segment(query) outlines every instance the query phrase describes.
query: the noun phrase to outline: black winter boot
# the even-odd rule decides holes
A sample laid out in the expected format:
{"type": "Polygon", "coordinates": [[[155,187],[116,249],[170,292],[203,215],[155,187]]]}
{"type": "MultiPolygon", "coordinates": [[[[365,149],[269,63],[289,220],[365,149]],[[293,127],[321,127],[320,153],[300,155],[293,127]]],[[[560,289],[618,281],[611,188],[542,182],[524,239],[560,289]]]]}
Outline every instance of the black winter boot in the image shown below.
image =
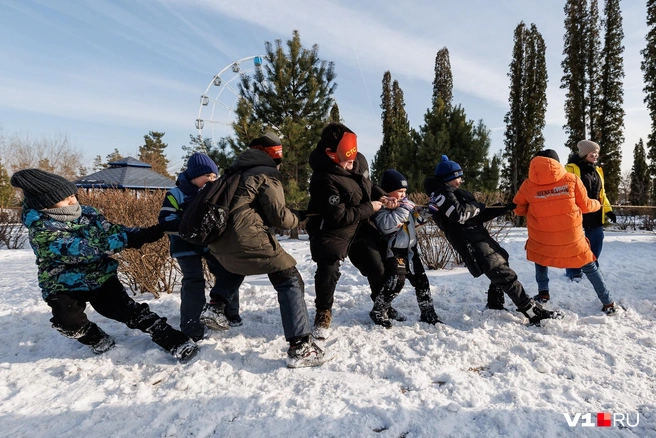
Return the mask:
{"type": "Polygon", "coordinates": [[[562,319],[564,315],[559,311],[550,311],[543,308],[540,304],[536,303],[532,299],[529,306],[523,310],[519,309],[529,320],[529,324],[539,326],[541,321],[547,319],[562,319]]]}
{"type": "Polygon", "coordinates": [[[161,318],[145,331],[151,334],[151,337],[154,342],[169,352],[180,361],[185,362],[192,358],[198,352],[198,346],[188,336],[172,327],[166,322],[166,318],[161,318]]]}
{"type": "Polygon", "coordinates": [[[376,325],[380,325],[386,328],[390,328],[392,325],[388,315],[389,308],[391,307],[391,300],[386,300],[386,298],[383,294],[379,294],[374,302],[373,308],[369,314],[372,320],[376,325]]]}
{"type": "Polygon", "coordinates": [[[418,303],[420,311],[420,322],[423,322],[434,325],[438,323],[442,323],[435,311],[434,304],[429,291],[425,291],[425,293],[420,293],[420,291],[417,291],[417,295],[418,303]]]}
{"type": "Polygon", "coordinates": [[[507,310],[504,305],[505,303],[505,298],[504,291],[500,288],[494,285],[490,284],[487,295],[487,304],[485,308],[493,310],[507,310]]]}

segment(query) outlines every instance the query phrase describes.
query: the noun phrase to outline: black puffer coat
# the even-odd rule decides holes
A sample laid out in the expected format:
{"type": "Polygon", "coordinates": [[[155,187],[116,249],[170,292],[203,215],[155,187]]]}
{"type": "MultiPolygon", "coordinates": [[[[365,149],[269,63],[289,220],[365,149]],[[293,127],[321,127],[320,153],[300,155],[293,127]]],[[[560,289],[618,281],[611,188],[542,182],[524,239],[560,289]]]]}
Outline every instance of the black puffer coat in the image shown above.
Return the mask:
{"type": "Polygon", "coordinates": [[[464,261],[471,274],[475,277],[480,276],[486,272],[507,263],[508,254],[490,235],[483,223],[507,212],[502,209],[485,210],[485,205],[476,201],[473,194],[463,189],[457,189],[443,182],[434,176],[428,176],[424,183],[426,193],[436,200],[438,211],[433,214],[433,219],[443,231],[447,239],[464,261]]]}
{"type": "Polygon", "coordinates": [[[347,256],[349,247],[357,233],[370,233],[379,234],[370,219],[375,212],[370,202],[378,200],[385,195],[384,191],[373,184],[369,177],[369,168],[364,156],[358,152],[352,171],[347,171],[336,164],[326,155],[324,150],[316,149],[310,154],[309,163],[313,171],[310,182],[310,200],[308,211],[311,215],[306,228],[310,237],[310,245],[313,261],[332,263],[338,260],[342,260],[347,256]]]}

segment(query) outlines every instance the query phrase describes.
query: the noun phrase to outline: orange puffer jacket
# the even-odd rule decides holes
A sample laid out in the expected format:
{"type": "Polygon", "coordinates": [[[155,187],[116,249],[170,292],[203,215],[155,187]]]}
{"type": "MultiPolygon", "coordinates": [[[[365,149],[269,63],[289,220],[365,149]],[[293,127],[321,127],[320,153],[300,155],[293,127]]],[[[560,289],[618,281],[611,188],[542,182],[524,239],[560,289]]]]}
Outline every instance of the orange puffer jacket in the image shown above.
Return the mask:
{"type": "Polygon", "coordinates": [[[558,161],[545,157],[535,157],[530,163],[528,179],[523,182],[513,201],[517,206],[514,212],[519,216],[527,216],[528,240],[525,246],[527,259],[541,265],[562,268],[579,268],[595,260],[582,227],[582,214],[599,210],[601,206],[600,202],[589,198],[586,190],[580,178],[566,170],[558,161]]]}

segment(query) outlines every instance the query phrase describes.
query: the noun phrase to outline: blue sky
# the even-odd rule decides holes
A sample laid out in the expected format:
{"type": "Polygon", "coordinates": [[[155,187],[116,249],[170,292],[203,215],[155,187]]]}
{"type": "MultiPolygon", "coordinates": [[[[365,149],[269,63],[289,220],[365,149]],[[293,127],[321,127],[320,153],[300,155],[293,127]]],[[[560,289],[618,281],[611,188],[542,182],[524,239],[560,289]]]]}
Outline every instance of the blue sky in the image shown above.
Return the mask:
{"type": "MultiPolygon", "coordinates": [[[[503,148],[503,118],[508,109],[508,68],[511,58],[513,30],[519,22],[535,23],[546,41],[549,79],[546,143],[566,159],[563,110],[564,92],[560,87],[563,40],[563,1],[526,0],[394,1],[319,1],[285,0],[279,1],[159,0],[125,1],[1,0],[0,11],[0,130],[6,136],[54,137],[63,133],[84,153],[88,166],[96,155],[104,157],[115,149],[134,156],[148,131],[163,131],[172,172],[182,165],[182,145],[188,144],[189,135],[198,133],[193,124],[199,113],[200,99],[214,75],[237,60],[264,53],[264,43],[290,39],[295,28],[306,48],[318,44],[320,57],[334,62],[338,85],[335,96],[346,124],[358,134],[360,149],[371,161],[381,142],[380,101],[382,74],[388,69],[403,89],[411,126],[418,128],[430,103],[435,53],[445,45],[450,52],[454,81],[454,102],[462,104],[469,119],[482,120],[492,132],[491,154],[503,148]]],[[[646,31],[646,1],[622,1],[624,24],[625,112],[625,137],[622,170],[631,170],[633,147],[640,137],[646,140],[651,125],[643,100],[640,50],[644,48],[646,31]]],[[[229,99],[229,91],[224,91],[220,99],[229,99]]]]}

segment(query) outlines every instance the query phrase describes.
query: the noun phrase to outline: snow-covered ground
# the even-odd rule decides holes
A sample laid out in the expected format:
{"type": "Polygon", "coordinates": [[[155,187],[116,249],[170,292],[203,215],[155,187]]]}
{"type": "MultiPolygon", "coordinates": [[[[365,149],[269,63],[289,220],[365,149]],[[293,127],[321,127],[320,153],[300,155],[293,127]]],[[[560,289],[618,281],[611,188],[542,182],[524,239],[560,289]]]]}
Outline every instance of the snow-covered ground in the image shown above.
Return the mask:
{"type": "MultiPolygon", "coordinates": [[[[615,300],[627,309],[614,317],[606,317],[589,282],[568,283],[561,269],[551,269],[551,308],[563,309],[566,318],[531,328],[506,299],[510,312],[485,310],[487,279],[473,279],[464,268],[428,272],[436,307],[445,324],[436,327],[418,322],[419,313],[412,289],[408,285],[394,303],[409,319],[388,330],[373,325],[367,315],[371,306],[367,283],[349,262],[344,263],[335,301],[332,337],[321,343],[335,359],[321,367],[292,370],[285,367],[286,343],[283,338],[276,295],[265,276],[248,277],[241,290],[243,326],[219,333],[211,332],[200,342],[201,352],[190,364],[179,364],[142,333],[88,311],[91,318],[116,338],[117,347],[100,357],[49,327],[50,308],[40,299],[32,250],[0,250],[0,436],[15,437],[311,437],[469,437],[656,436],[656,234],[608,231],[600,263],[615,300]],[[628,415],[629,427],[615,423],[609,428],[596,427],[597,412],[628,415]]],[[[537,292],[532,264],[524,258],[525,229],[512,229],[503,244],[511,255],[511,265],[531,296],[537,292]]],[[[314,317],[314,270],[307,241],[282,241],[283,246],[295,257],[305,282],[309,316],[314,317]]],[[[150,294],[135,297],[178,325],[179,295],[175,293],[155,300],[150,294]]]]}

